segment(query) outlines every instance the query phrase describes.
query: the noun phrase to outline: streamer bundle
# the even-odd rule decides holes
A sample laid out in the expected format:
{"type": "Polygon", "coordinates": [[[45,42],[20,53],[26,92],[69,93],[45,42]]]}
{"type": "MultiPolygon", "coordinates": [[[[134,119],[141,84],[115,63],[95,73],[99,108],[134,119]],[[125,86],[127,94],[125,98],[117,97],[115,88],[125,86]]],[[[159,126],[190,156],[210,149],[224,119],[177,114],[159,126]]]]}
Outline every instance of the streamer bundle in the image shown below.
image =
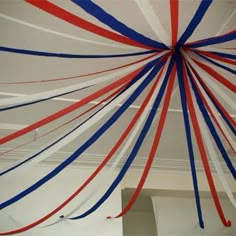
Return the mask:
{"type": "MultiPolygon", "coordinates": [[[[217,34],[198,39],[198,29],[207,24],[207,15],[217,3],[210,0],[201,0],[183,31],[180,13],[182,4],[177,0],[168,0],[170,32],[162,25],[162,21],[154,7],[155,2],[138,0],[134,1],[154,36],[152,37],[136,30],[106,10],[106,1],[76,0],[67,0],[75,9],[83,12],[82,16],[65,8],[58,1],[42,0],[24,0],[26,10],[43,13],[57,22],[84,34],[72,35],[41,25],[34,24],[19,18],[0,13],[0,18],[7,24],[14,24],[35,31],[43,32],[42,37],[47,34],[56,37],[59,43],[65,39],[77,44],[87,44],[86,49],[97,47],[106,50],[104,53],[80,53],[75,48],[73,53],[66,52],[66,45],[61,44],[61,51],[57,52],[43,49],[45,45],[35,38],[31,40],[39,43],[38,48],[27,48],[21,39],[14,47],[10,42],[0,46],[3,57],[14,57],[38,59],[44,58],[49,65],[55,60],[61,60],[60,63],[78,63],[78,75],[46,79],[24,80],[20,73],[18,80],[0,81],[0,93],[6,89],[24,86],[51,85],[55,83],[65,83],[69,81],[74,84],[67,85],[23,96],[9,97],[0,99],[0,115],[13,110],[20,113],[32,108],[37,104],[45,104],[51,99],[63,100],[62,95],[84,94],[80,100],[74,100],[73,103],[55,111],[16,131],[0,137],[1,147],[14,140],[20,140],[20,144],[1,152],[1,156],[45,138],[64,127],[63,134],[58,135],[43,146],[0,171],[0,177],[12,175],[15,179],[19,173],[48,158],[71,142],[79,138],[93,127],[93,133],[78,144],[71,154],[44,176],[29,186],[0,203],[0,210],[20,202],[28,195],[40,188],[53,179],[74,162],[105,135],[138,100],[140,104],[109,150],[96,168],[72,194],[51,211],[25,226],[0,233],[0,235],[10,235],[24,232],[46,221],[66,206],[94,181],[102,182],[100,173],[107,174],[117,168],[122,158],[127,155],[115,178],[109,180],[110,185],[93,205],[82,213],[77,211],[84,203],[62,216],[51,225],[58,223],[62,220],[79,220],[86,217],[98,209],[110,196],[129,170],[145,141],[151,126],[155,128],[147,158],[135,190],[127,204],[121,212],[106,218],[118,218],[127,213],[139,195],[150,171],[157,152],[162,135],[171,99],[177,88],[179,92],[194,192],[199,226],[204,229],[204,217],[202,213],[196,166],[196,154],[193,147],[195,141],[197,147],[215,208],[223,225],[227,227],[232,225],[225,215],[220,202],[210,166],[211,161],[231,203],[236,209],[236,202],[218,157],[221,157],[232,177],[236,179],[236,170],[229,152],[236,153],[235,133],[236,123],[228,109],[236,110],[234,102],[228,94],[236,92],[235,77],[236,56],[235,51],[236,30],[225,31],[233,16],[234,11],[217,34]],[[54,123],[60,123],[30,141],[23,141],[25,135],[37,129],[54,123]],[[90,64],[90,72],[80,73],[80,64],[85,60],[90,64]],[[109,67],[93,69],[93,62],[109,65],[109,60],[118,63],[109,67]],[[94,40],[88,39],[83,35],[94,35],[94,40]],[[107,169],[109,160],[115,159],[107,169]]],[[[94,186],[90,195],[94,195],[99,190],[94,186]]],[[[118,2],[113,2],[114,8],[118,2]]],[[[16,39],[19,32],[15,32],[16,39]]]]}

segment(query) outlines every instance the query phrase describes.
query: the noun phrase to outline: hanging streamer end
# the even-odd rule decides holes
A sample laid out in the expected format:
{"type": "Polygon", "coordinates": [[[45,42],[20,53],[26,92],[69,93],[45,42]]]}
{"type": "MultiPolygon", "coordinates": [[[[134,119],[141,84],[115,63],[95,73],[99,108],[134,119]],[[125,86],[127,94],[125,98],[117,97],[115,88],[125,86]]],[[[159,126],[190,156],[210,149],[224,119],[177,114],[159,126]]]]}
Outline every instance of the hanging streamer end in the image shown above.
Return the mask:
{"type": "Polygon", "coordinates": [[[231,221],[229,220],[228,220],[225,226],[227,227],[231,227],[232,225],[231,221]]]}
{"type": "Polygon", "coordinates": [[[199,223],[200,227],[200,228],[204,229],[205,228],[204,223],[205,222],[201,222],[199,223]]]}

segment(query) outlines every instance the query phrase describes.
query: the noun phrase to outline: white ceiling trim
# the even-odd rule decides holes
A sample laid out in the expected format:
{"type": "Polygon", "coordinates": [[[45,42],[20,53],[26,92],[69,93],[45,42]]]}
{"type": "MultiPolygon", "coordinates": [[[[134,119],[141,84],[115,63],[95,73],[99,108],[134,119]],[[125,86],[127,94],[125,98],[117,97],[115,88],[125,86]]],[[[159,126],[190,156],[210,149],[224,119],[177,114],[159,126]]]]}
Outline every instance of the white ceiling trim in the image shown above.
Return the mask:
{"type": "MultiPolygon", "coordinates": [[[[190,172],[190,166],[189,162],[187,158],[182,158],[178,157],[174,158],[171,158],[156,156],[152,166],[152,170],[172,171],[183,172],[190,172]]],[[[87,168],[98,166],[103,158],[104,158],[106,154],[88,153],[84,153],[76,160],[69,166],[74,167],[89,167],[87,168]]],[[[34,152],[36,150],[24,149],[17,150],[13,150],[12,152],[8,153],[1,157],[1,163],[11,164],[19,160],[19,158],[26,155],[30,152],[34,152]]],[[[65,158],[71,154],[70,152],[65,152],[59,151],[54,154],[49,158],[45,160],[40,163],[46,165],[53,166],[57,165],[62,162],[65,158]]],[[[133,170],[142,170],[147,158],[143,156],[136,156],[135,160],[130,169],[133,170]]],[[[200,160],[196,159],[195,161],[196,167],[197,172],[204,172],[202,165],[200,160]]],[[[230,173],[224,163],[220,161],[224,173],[230,173]]],[[[215,170],[213,163],[209,159],[209,164],[211,169],[214,174],[215,170]]],[[[116,154],[108,164],[107,167],[111,166],[116,159],[116,154]]],[[[119,168],[124,164],[125,158],[123,158],[116,167],[119,168]]],[[[10,149],[4,148],[0,148],[0,152],[4,152],[10,149]]]]}

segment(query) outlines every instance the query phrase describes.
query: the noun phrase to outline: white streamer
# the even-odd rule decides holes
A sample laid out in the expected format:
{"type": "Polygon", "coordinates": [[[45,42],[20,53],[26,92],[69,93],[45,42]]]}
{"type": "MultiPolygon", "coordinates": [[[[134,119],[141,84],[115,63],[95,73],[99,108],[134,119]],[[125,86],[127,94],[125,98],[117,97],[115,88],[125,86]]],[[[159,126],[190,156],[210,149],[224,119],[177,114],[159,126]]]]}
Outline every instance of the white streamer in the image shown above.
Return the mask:
{"type": "Polygon", "coordinates": [[[233,11],[222,26],[221,27],[219,31],[217,32],[216,36],[220,36],[218,35],[222,34],[222,32],[223,32],[225,28],[232,19],[233,18],[236,11],[236,9],[233,10],[233,11]]]}
{"type": "MultiPolygon", "coordinates": [[[[92,185],[90,190],[83,200],[80,200],[80,204],[68,213],[62,218],[56,221],[49,225],[46,225],[45,227],[53,225],[58,223],[70,217],[87,203],[99,190],[102,186],[101,183],[103,183],[105,179],[106,180],[108,175],[112,175],[110,174],[116,169],[119,164],[121,160],[125,155],[126,152],[130,147],[137,135],[143,125],[144,121],[145,121],[154,101],[159,91],[164,78],[164,76],[162,76],[159,81],[155,90],[143,112],[140,117],[134,128],[133,132],[131,133],[129,137],[119,154],[117,155],[115,160],[109,169],[106,169],[106,171],[102,172],[97,178],[93,180],[92,185]]],[[[165,66],[163,73],[165,75],[165,71],[166,67],[165,66]]]]}
{"type": "MultiPolygon", "coordinates": [[[[229,53],[234,55],[236,54],[236,50],[233,50],[229,48],[217,48],[209,46],[205,46],[207,47],[203,47],[199,50],[209,52],[216,52],[229,53]]],[[[226,63],[225,61],[224,63],[226,63]]]]}
{"type": "Polygon", "coordinates": [[[157,36],[165,45],[169,46],[170,44],[170,38],[167,34],[166,31],[162,25],[159,18],[155,13],[152,6],[149,0],[135,0],[135,1],[139,8],[141,12],[147,21],[149,25],[157,36]]]}
{"type": "MultiPolygon", "coordinates": [[[[0,106],[4,106],[4,108],[8,105],[17,105],[21,104],[34,102],[49,97],[57,96],[60,94],[66,93],[89,86],[105,82],[117,77],[121,76],[134,70],[143,65],[148,63],[150,61],[154,59],[152,58],[149,59],[138,63],[134,65],[132,65],[119,71],[114,72],[110,74],[88,81],[83,82],[79,84],[72,85],[67,87],[57,89],[35,94],[23,96],[24,97],[18,97],[1,99],[0,102],[0,106]]],[[[161,56],[166,53],[164,52],[163,52],[158,55],[161,56]]]]}
{"type": "MultiPolygon", "coordinates": [[[[144,79],[141,79],[135,83],[120,96],[118,97],[113,101],[109,104],[102,110],[92,117],[88,123],[83,123],[85,124],[81,125],[79,129],[77,129],[65,138],[61,140],[53,146],[48,149],[44,152],[40,154],[35,158],[27,162],[16,168],[13,172],[11,171],[5,174],[6,175],[14,175],[18,172],[20,172],[26,169],[31,167],[36,164],[46,159],[75,139],[77,138],[90,128],[95,124],[113,109],[121,102],[125,100],[139,85],[143,80],[144,79]]],[[[39,150],[30,155],[27,155],[27,157],[15,163],[10,167],[1,171],[0,173],[2,173],[12,168],[25,161],[30,157],[34,155],[48,146],[56,141],[59,138],[57,138],[39,150]]],[[[61,137],[65,135],[68,131],[61,136],[61,137]]]]}
{"type": "Polygon", "coordinates": [[[201,86],[198,80],[197,79],[195,80],[198,85],[198,87],[201,91],[204,96],[204,97],[212,112],[213,112],[216,119],[223,131],[229,142],[232,146],[235,151],[236,149],[236,143],[233,139],[221,118],[220,118],[219,114],[214,105],[208,96],[205,91],[201,86]]]}
{"type": "MultiPolygon", "coordinates": [[[[220,163],[217,157],[217,153],[216,153],[211,139],[207,130],[208,130],[208,128],[205,123],[201,114],[200,113],[199,109],[196,109],[197,118],[199,123],[201,132],[206,145],[205,145],[208,151],[210,157],[213,163],[220,180],[227,195],[234,207],[236,208],[236,200],[235,200],[231,189],[226,179],[225,175],[223,171],[220,163]]],[[[195,99],[193,99],[194,107],[197,107],[196,100],[195,96],[191,96],[195,99]]]]}
{"type": "Polygon", "coordinates": [[[235,102],[215,83],[215,82],[211,80],[213,79],[209,79],[209,75],[194,62],[182,49],[181,53],[182,52],[185,57],[185,58],[193,67],[198,68],[198,72],[200,76],[206,78],[204,81],[222,98],[231,108],[235,110],[236,108],[235,102]]]}
{"type": "Polygon", "coordinates": [[[98,42],[96,41],[83,38],[70,35],[52,30],[46,28],[33,24],[29,23],[25,21],[20,20],[16,18],[11,17],[0,13],[0,17],[7,20],[23,25],[27,26],[28,27],[42,31],[60,36],[62,37],[71,39],[84,42],[87,43],[89,43],[97,45],[113,47],[122,48],[128,49],[132,47],[130,47],[121,45],[105,43],[103,42],[98,42]]]}

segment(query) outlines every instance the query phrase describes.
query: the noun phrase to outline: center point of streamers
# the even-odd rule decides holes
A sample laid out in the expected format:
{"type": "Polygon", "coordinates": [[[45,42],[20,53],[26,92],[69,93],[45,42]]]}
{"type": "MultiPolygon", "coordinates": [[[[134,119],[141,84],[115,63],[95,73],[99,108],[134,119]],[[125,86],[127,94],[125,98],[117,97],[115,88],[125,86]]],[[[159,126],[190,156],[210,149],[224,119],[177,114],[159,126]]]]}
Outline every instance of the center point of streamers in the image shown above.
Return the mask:
{"type": "Polygon", "coordinates": [[[171,50],[173,54],[175,53],[179,53],[181,49],[181,47],[179,46],[174,46],[174,48],[173,46],[171,50]]]}

